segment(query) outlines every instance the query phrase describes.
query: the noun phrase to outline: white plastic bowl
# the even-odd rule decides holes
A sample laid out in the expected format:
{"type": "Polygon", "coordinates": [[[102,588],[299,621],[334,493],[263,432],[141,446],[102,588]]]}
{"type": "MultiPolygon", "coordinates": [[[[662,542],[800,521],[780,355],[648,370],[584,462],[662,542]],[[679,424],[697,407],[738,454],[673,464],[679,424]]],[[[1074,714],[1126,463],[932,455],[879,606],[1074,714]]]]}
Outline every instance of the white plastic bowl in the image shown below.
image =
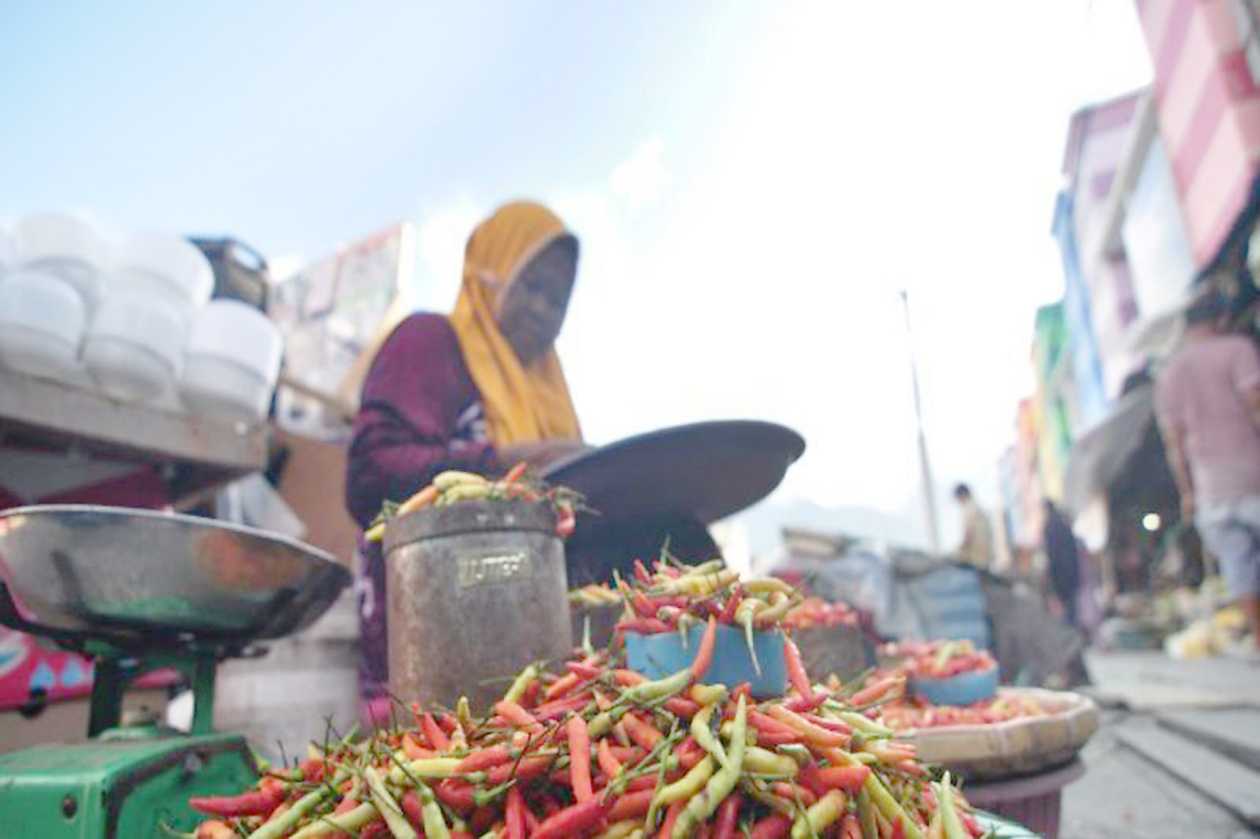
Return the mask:
{"type": "Polygon", "coordinates": [[[87,319],[85,305],[79,293],[70,285],[54,276],[32,269],[13,271],[0,279],[0,362],[10,369],[33,376],[64,381],[72,380],[79,367],[78,353],[84,334],[87,319]]]}
{"type": "Polygon", "coordinates": [[[156,233],[138,233],[130,236],[120,246],[116,260],[116,266],[106,291],[111,294],[116,286],[144,296],[151,295],[164,299],[191,316],[193,310],[205,304],[210,298],[214,282],[212,267],[202,252],[195,246],[181,237],[156,233]]]}
{"type": "Polygon", "coordinates": [[[101,302],[88,329],[83,348],[83,361],[94,382],[107,395],[123,401],[146,401],[160,396],[172,387],[180,372],[185,334],[185,320],[180,311],[164,300],[117,290],[101,302]]]}
{"type": "Polygon", "coordinates": [[[220,418],[253,423],[265,418],[269,402],[278,376],[284,340],[275,324],[259,311],[243,303],[232,300],[214,300],[197,312],[193,320],[184,358],[184,368],[180,384],[180,396],[191,411],[220,418]]]}
{"type": "Polygon", "coordinates": [[[112,263],[112,246],[108,238],[91,222],[76,215],[51,213],[26,216],[19,220],[14,229],[16,260],[19,266],[38,268],[53,274],[72,285],[81,294],[90,314],[99,302],[102,294],[102,282],[112,263]]]}

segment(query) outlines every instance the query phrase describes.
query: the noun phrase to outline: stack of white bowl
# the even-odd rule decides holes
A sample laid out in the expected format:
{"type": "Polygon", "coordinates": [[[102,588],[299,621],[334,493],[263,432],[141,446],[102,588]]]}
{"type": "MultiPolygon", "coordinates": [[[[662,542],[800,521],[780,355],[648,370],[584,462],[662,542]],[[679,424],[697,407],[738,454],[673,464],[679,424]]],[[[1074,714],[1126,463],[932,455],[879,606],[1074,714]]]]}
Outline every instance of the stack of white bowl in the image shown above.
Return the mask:
{"type": "Polygon", "coordinates": [[[12,369],[34,376],[73,382],[81,375],[80,350],[90,317],[100,299],[102,281],[109,267],[110,246],[92,223],[71,215],[45,214],[26,217],[18,221],[13,230],[14,263],[0,281],[0,361],[12,369]]]}
{"type": "Polygon", "coordinates": [[[202,251],[181,237],[150,232],[108,236],[89,220],[70,214],[39,214],[20,219],[8,236],[0,228],[0,364],[27,375],[92,387],[118,401],[184,405],[194,413],[250,423],[264,419],[279,370],[283,340],[273,323],[258,311],[233,301],[210,301],[215,277],[202,251]]]}

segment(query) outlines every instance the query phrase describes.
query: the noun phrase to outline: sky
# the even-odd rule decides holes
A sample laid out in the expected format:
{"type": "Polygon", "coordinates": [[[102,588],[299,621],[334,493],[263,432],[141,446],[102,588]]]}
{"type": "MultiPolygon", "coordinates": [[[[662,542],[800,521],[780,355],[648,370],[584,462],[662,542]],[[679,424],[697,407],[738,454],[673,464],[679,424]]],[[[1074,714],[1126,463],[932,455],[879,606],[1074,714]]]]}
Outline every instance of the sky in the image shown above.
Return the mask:
{"type": "Polygon", "coordinates": [[[596,443],[686,421],[742,417],[780,421],[802,432],[809,446],[776,497],[897,510],[919,491],[907,339],[898,290],[909,291],[930,455],[939,481],[971,480],[984,503],[995,503],[997,458],[1013,442],[1016,401],[1032,389],[1029,349],[1033,312],[1062,294],[1062,272],[1050,225],[1068,119],[1076,108],[1147,84],[1151,67],[1131,0],[858,3],[812,2],[464,3],[36,3],[0,3],[0,219],[42,209],[82,209],[121,227],[236,235],[282,266],[295,266],[402,219],[419,224],[421,306],[448,311],[457,289],[463,242],[475,222],[504,200],[530,196],[553,206],[583,241],[578,283],[559,348],[587,438],[596,443]]]}

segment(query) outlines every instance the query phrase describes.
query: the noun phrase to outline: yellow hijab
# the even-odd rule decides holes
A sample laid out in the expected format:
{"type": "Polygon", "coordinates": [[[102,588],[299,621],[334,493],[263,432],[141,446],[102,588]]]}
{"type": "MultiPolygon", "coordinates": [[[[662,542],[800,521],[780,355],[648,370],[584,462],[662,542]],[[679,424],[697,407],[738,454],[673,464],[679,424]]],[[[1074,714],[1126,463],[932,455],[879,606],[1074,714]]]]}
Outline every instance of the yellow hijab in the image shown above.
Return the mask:
{"type": "Polygon", "coordinates": [[[550,439],[581,439],[580,429],[561,367],[553,348],[525,366],[497,327],[497,314],[500,301],[529,259],[558,238],[571,235],[557,216],[541,205],[523,201],[506,204],[478,226],[467,241],[461,289],[450,319],[471,375],[482,396],[490,438],[497,446],[550,439]]]}

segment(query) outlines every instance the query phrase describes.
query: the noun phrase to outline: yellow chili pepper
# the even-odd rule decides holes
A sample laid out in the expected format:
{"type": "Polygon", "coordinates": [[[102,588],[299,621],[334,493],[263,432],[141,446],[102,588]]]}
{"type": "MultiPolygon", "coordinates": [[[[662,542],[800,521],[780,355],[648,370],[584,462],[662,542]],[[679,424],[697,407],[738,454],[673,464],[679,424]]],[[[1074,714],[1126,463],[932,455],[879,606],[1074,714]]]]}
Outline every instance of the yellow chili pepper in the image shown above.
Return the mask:
{"type": "Polygon", "coordinates": [[[828,792],[804,813],[798,816],[790,832],[791,839],[808,839],[819,834],[829,826],[840,819],[845,812],[846,796],[842,791],[833,789],[828,792]]]}
{"type": "Polygon", "coordinates": [[[655,803],[659,806],[665,806],[691,797],[701,790],[714,772],[715,762],[711,756],[706,756],[681,778],[659,790],[655,798],[655,803]]]}

